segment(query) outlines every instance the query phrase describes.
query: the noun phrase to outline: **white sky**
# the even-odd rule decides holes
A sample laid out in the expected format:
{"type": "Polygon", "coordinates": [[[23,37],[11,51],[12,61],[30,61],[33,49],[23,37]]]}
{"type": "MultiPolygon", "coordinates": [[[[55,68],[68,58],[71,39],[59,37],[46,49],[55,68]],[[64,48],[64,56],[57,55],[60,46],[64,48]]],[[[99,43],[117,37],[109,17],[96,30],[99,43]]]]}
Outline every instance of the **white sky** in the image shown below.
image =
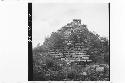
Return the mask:
{"type": "Polygon", "coordinates": [[[42,44],[45,38],[46,37],[52,33],[50,32],[56,31],[63,26],[72,21],[72,19],[81,19],[83,23],[87,25],[89,30],[92,31],[94,31],[99,34],[99,35],[108,37],[109,35],[109,21],[108,4],[106,3],[89,3],[34,3],[33,6],[32,10],[33,14],[32,19],[33,19],[32,24],[33,25],[32,29],[33,35],[32,33],[33,41],[33,47],[40,43],[42,44]]]}

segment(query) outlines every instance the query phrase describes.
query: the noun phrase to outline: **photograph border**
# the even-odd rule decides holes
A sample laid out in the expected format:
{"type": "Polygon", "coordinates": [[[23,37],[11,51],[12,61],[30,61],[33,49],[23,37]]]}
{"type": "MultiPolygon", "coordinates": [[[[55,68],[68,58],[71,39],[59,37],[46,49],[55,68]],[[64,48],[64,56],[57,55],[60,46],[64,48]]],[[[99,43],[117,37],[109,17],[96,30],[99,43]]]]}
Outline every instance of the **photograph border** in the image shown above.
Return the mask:
{"type": "Polygon", "coordinates": [[[28,81],[32,81],[33,79],[33,63],[32,50],[32,3],[28,3],[28,81]]]}

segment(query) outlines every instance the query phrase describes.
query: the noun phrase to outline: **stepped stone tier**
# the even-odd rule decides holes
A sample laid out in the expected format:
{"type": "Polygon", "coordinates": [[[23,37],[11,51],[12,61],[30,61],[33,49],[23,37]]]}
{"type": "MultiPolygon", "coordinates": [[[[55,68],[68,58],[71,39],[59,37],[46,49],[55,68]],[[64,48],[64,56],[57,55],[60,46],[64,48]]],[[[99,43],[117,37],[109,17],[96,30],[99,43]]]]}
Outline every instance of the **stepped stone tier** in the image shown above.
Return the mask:
{"type": "Polygon", "coordinates": [[[68,63],[76,61],[84,61],[84,62],[88,61],[89,62],[93,60],[89,60],[89,55],[86,54],[86,50],[90,49],[86,47],[85,47],[83,42],[75,43],[74,46],[73,46],[70,48],[67,47],[72,44],[72,41],[69,40],[69,36],[71,35],[73,30],[79,28],[79,27],[83,27],[84,29],[85,25],[81,25],[81,20],[79,19],[73,19],[73,22],[69,23],[63,27],[61,28],[65,28],[64,35],[64,36],[65,41],[63,42],[67,44],[67,46],[63,46],[65,47],[61,49],[63,49],[63,52],[61,52],[57,49],[58,50],[51,50],[47,53],[50,53],[48,54],[54,56],[56,58],[61,58],[59,59],[64,60],[68,62],[68,63]],[[62,57],[64,56],[67,58],[62,57]]]}

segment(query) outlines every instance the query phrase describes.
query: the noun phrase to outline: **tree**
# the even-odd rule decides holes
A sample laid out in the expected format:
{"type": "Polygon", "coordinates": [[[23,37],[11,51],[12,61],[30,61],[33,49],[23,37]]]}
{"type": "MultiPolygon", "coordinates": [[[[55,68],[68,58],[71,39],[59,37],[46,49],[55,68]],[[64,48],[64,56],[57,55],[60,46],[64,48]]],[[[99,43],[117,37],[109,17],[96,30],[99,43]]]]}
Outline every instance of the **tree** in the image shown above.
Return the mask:
{"type": "Polygon", "coordinates": [[[60,49],[64,46],[63,41],[64,43],[64,38],[62,34],[57,32],[53,32],[49,38],[46,38],[44,43],[42,43],[50,49],[60,49]]]}

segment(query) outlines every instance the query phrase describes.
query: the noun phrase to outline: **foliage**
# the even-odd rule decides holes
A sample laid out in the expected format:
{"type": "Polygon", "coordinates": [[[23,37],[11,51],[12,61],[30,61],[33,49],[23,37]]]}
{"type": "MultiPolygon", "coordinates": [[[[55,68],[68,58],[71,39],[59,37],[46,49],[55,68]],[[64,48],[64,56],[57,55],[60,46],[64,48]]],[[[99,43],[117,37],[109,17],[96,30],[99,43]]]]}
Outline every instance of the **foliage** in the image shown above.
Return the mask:
{"type": "Polygon", "coordinates": [[[108,39],[104,37],[100,37],[99,35],[88,30],[86,25],[78,25],[74,27],[73,25],[69,24],[67,24],[72,26],[68,27],[63,27],[56,32],[53,32],[50,37],[46,38],[43,44],[43,45],[38,44],[34,49],[33,47],[33,80],[47,80],[45,81],[52,80],[60,81],[67,80],[65,81],[72,80],[78,81],[76,80],[89,81],[106,80],[106,81],[109,80],[109,62],[110,64],[109,55],[109,43],[108,39]],[[71,48],[73,48],[74,53],[75,51],[75,47],[76,43],[81,43],[83,47],[80,48],[82,49],[89,48],[86,50],[84,50],[86,55],[90,55],[90,60],[91,58],[92,62],[86,64],[86,63],[81,61],[79,62],[75,61],[68,64],[67,61],[61,59],[62,57],[68,59],[68,57],[64,55],[64,50],[65,51],[71,51],[70,47],[71,48]],[[62,56],[58,58],[53,57],[49,52],[50,50],[54,50],[59,52],[63,54],[63,56],[62,56]],[[98,71],[95,69],[99,67],[104,67],[104,70],[102,71],[98,71]]]}

